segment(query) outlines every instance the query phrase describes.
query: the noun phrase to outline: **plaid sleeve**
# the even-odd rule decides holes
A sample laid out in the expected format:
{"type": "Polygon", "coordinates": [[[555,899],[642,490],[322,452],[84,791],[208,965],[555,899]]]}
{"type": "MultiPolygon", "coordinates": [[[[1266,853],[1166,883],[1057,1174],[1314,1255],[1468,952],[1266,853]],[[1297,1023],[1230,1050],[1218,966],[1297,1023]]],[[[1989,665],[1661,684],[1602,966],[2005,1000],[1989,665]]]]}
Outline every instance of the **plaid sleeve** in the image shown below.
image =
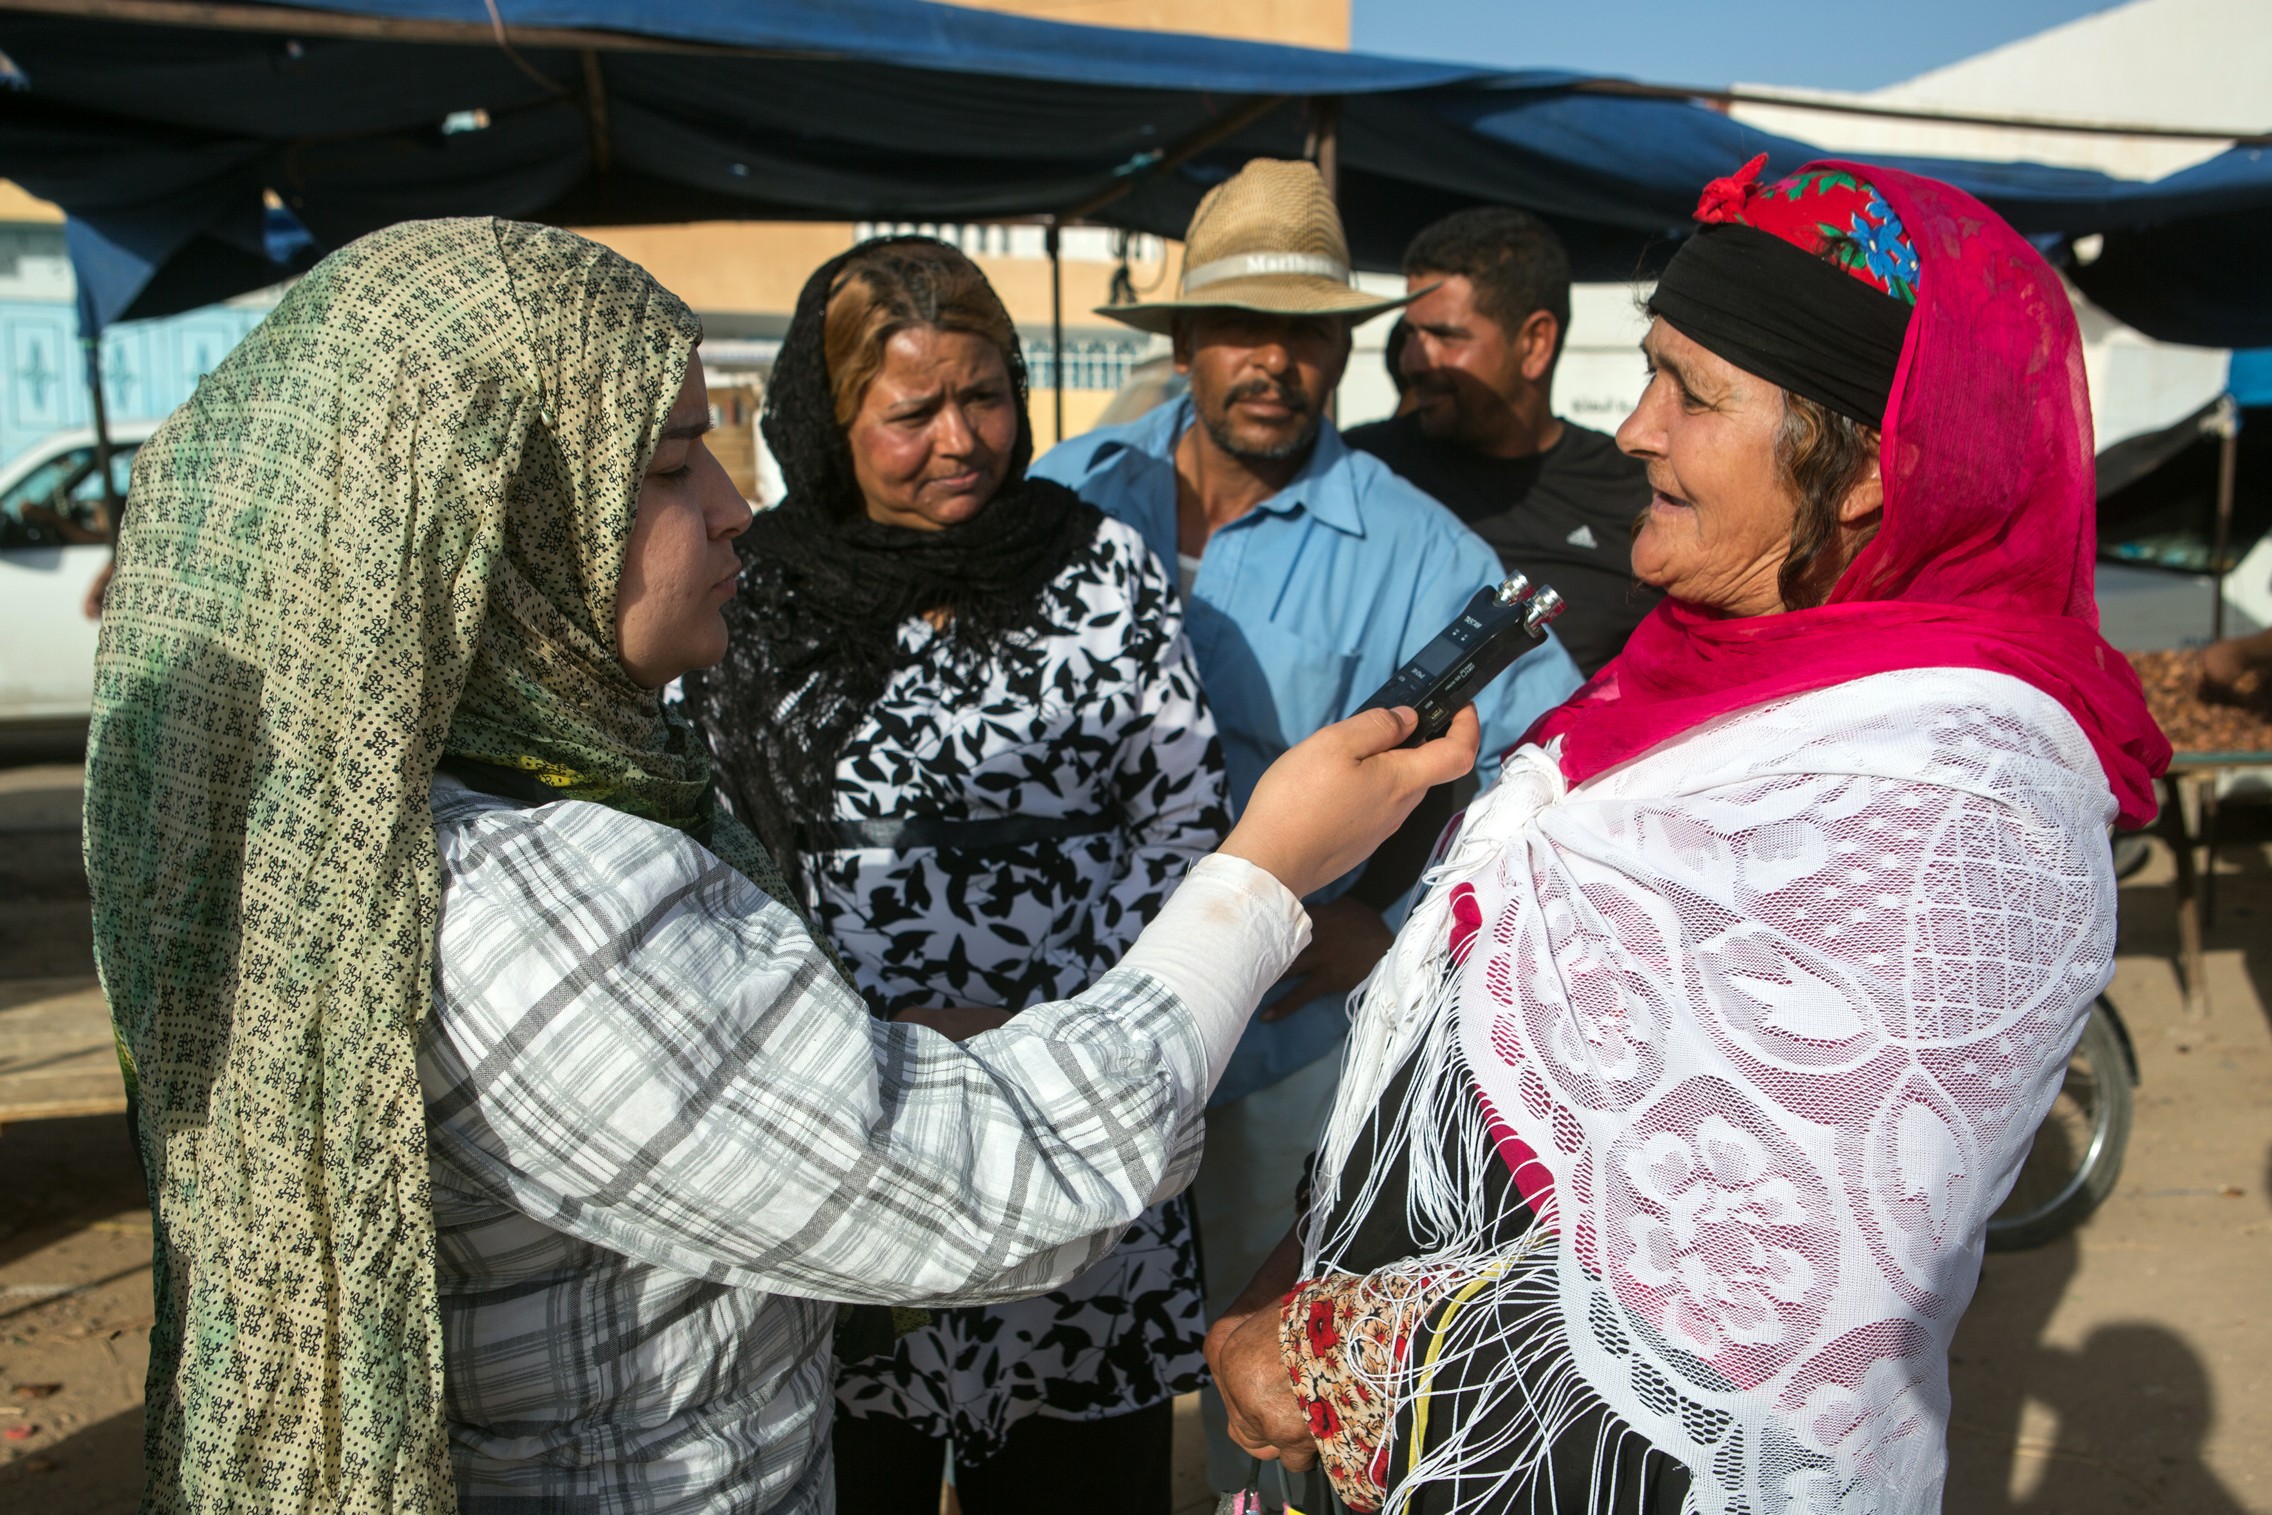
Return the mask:
{"type": "Polygon", "coordinates": [[[624,1255],[722,1282],[835,1301],[958,1304],[1008,1299],[1054,1287],[1102,1256],[1146,1204],[1187,1184],[1198,1158],[1207,1058],[1190,1012],[1152,976],[1119,969],[1075,999],[1027,1010],[1006,1027],[959,1045],[926,1029],[876,1021],[830,969],[797,919],[691,840],[664,827],[585,803],[517,809],[462,792],[435,807],[444,875],[435,1002],[421,1056],[432,1144],[459,1177],[548,1226],[624,1255]]]}

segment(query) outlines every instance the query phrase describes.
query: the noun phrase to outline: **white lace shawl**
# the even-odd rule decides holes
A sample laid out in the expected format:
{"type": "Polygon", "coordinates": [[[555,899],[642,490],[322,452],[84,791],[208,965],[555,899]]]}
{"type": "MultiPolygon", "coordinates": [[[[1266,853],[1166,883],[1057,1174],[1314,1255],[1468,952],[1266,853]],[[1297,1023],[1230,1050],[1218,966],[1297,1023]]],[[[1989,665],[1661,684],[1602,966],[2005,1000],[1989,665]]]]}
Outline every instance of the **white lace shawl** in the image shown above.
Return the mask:
{"type": "MultiPolygon", "coordinates": [[[[1378,1122],[1384,1153],[1411,1145],[1408,1222],[1428,1254],[1391,1272],[1431,1281],[1407,1312],[1434,1310],[1460,1283],[1486,1277],[1484,1306],[1452,1313],[1431,1362],[1470,1358],[1466,1380],[1523,1407],[1511,1478],[1467,1508],[1511,1507],[1558,1429],[1601,1404],[1691,1471],[1695,1512],[1938,1512],[1945,1465],[1948,1342],[1976,1284],[1985,1222],[2011,1185],[2111,964],[2116,906],[2105,832],[2115,806],[2085,736],[2056,702],[2003,674],[1933,669],[1882,674],[1722,718],[1570,791],[1548,753],[1524,747],[1474,807],[1385,963],[1361,992],[1341,1092],[1328,1131],[1318,1195],[1304,1249],[1305,1277],[1335,1263],[1375,1194],[1332,1192],[1353,1143],[1378,1122]],[[1492,1242],[1481,1179],[1494,1154],[1493,1113],[1552,1176],[1542,1221],[1517,1247],[1492,1242]],[[1471,885],[1481,927],[1457,962],[1446,949],[1458,886],[1471,885]],[[1402,1109],[1376,1109],[1383,1087],[1409,1056],[1420,1060],[1402,1109]],[[1526,1303],[1548,1329],[1508,1327],[1526,1303]]],[[[1511,1461],[1504,1433],[1454,1433],[1410,1470],[1389,1515],[1418,1483],[1511,1461]]],[[[1622,1508],[1612,1446],[1598,1449],[1595,1508],[1622,1508]]],[[[1426,1366],[1411,1361],[1377,1388],[1405,1404],[1426,1366]]]]}

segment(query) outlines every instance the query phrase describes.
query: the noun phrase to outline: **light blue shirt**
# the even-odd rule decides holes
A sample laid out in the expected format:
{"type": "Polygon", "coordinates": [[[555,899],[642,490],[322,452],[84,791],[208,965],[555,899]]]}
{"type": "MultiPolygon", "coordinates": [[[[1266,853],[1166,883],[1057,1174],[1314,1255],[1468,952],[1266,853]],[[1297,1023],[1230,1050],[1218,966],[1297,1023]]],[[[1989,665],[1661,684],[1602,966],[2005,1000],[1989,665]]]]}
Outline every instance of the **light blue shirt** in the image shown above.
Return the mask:
{"type": "MultiPolygon", "coordinates": [[[[1289,747],[1326,725],[1351,715],[1481,589],[1504,577],[1496,552],[1444,508],[1370,455],[1351,451],[1328,422],[1301,470],[1282,491],[1215,531],[1206,546],[1186,603],[1186,624],[1201,679],[1222,735],[1233,806],[1242,808],[1264,769],[1289,747]]],[[[1177,561],[1175,446],[1195,418],[1188,396],[1125,425],[1092,431],[1055,447],[1031,471],[1070,487],[1104,512],[1135,527],[1164,565],[1177,561]]],[[[1214,1098],[1217,1105],[1272,1084],[1335,1050],[1348,1024],[1339,999],[1323,996],[1282,1020],[1251,1024],[1214,1098]]],[[[1559,642],[1549,637],[1479,695],[1484,778],[1533,721],[1577,689],[1581,676],[1559,642]]],[[[1311,898],[1330,900],[1355,882],[1354,872],[1311,898]]]]}

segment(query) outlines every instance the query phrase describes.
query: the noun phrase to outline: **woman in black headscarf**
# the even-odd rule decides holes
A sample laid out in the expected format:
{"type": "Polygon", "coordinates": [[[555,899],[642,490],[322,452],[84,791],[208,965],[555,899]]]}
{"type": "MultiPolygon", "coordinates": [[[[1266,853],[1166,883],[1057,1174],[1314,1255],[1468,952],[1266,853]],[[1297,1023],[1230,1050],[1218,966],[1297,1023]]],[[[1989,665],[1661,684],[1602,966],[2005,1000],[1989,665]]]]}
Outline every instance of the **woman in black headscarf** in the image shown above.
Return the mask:
{"type": "MultiPolygon", "coordinates": [[[[1168,580],[1139,537],[1057,485],[1024,476],[1032,450],[1024,368],[1010,318],[980,271],[956,249],[923,237],[868,242],[821,268],[805,286],[768,390],[763,430],[789,491],[743,538],[744,586],[727,611],[733,646],[724,664],[687,680],[688,703],[716,752],[721,793],[776,853],[875,1013],[961,1036],[1001,1023],[1012,1007],[1059,998],[1108,968],[1227,825],[1221,757],[1168,580]]],[[[836,1435],[842,1508],[935,1511],[944,1439],[953,1439],[963,1507],[982,1515],[1000,1489],[1050,1487],[1112,1467],[1107,1509],[1166,1511],[1171,1398],[1198,1385],[1204,1324],[1196,1249],[1182,1199],[1148,1211],[1119,1251],[1063,1289],[1020,1304],[951,1312],[843,1375],[836,1435]]]]}

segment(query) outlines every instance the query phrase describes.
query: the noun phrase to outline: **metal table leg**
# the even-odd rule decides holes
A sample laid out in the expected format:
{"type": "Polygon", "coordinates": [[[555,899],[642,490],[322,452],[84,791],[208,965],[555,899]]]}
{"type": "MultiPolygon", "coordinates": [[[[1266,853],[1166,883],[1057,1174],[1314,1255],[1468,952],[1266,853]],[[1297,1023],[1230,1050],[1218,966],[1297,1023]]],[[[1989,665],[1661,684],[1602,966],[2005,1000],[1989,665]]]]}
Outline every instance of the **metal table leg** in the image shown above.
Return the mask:
{"type": "Polygon", "coordinates": [[[2217,884],[2216,849],[2218,840],[2219,808],[2218,789],[2222,771],[2210,770],[2196,777],[2196,804],[2201,865],[2202,923],[2204,930],[2213,928],[2216,920],[2217,884]]]}
{"type": "Polygon", "coordinates": [[[2187,1014],[2205,1016],[2208,1008],[2204,981],[2200,884],[2195,855],[2196,823],[2188,811],[2198,792],[2191,774],[2171,773],[2162,779],[2163,801],[2158,826],[2172,851],[2175,865],[2174,897],[2179,943],[2179,969],[2187,1014]]]}

